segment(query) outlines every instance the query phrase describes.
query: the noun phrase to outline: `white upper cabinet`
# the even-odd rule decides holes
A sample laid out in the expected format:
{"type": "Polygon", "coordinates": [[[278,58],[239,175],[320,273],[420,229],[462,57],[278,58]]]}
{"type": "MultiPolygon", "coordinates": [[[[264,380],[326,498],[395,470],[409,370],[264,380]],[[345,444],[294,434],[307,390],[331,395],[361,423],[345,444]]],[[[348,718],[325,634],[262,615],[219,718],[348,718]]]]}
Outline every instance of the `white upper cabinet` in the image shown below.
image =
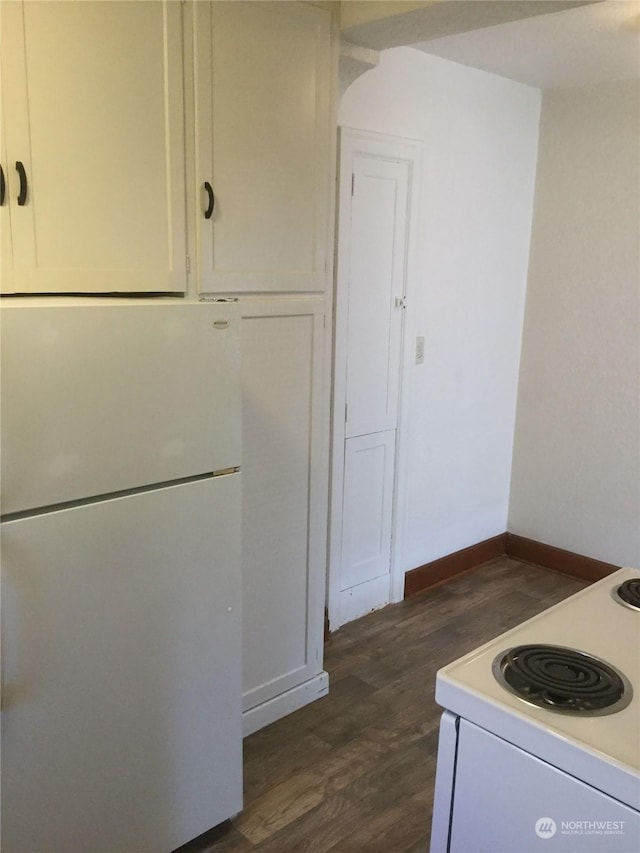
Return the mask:
{"type": "Polygon", "coordinates": [[[329,173],[332,135],[330,124],[331,60],[331,14],[325,9],[298,2],[199,2],[194,4],[194,56],[196,140],[197,226],[200,292],[324,291],[326,285],[329,197],[329,173]],[[214,204],[210,219],[204,216],[214,204]]]}
{"type": "Polygon", "coordinates": [[[72,0],[4,0],[0,3],[3,134],[0,156],[7,187],[2,214],[2,293],[166,293],[187,291],[190,247],[198,249],[197,289],[201,293],[321,292],[326,289],[330,202],[332,47],[331,11],[302,2],[181,2],[177,0],[84,1],[72,0]],[[196,184],[195,234],[187,236],[187,177],[196,184]],[[189,41],[187,87],[189,114],[185,121],[185,32],[189,41]]]}
{"type": "MultiPolygon", "coordinates": [[[[6,207],[10,208],[11,246],[2,231],[3,292],[27,293],[184,292],[186,283],[182,4],[177,0],[98,2],[29,0],[29,2],[2,2],[2,93],[5,124],[2,165],[7,181],[6,207]]],[[[3,225],[10,212],[2,209],[3,225]]]]}

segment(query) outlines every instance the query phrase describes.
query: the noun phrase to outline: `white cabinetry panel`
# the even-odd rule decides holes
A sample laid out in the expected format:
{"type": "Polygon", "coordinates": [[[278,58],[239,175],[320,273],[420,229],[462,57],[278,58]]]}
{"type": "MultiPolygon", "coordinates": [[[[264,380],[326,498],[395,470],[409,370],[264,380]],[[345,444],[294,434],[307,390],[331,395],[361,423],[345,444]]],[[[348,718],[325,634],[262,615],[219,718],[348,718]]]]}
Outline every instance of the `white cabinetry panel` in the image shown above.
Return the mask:
{"type": "Polygon", "coordinates": [[[331,46],[330,12],[310,4],[293,2],[262,2],[200,3],[194,5],[197,156],[199,191],[197,217],[198,223],[200,290],[205,292],[320,291],[325,289],[329,202],[331,46]],[[208,200],[201,187],[208,181],[216,198],[212,219],[203,218],[208,200]]]}
{"type": "Polygon", "coordinates": [[[126,292],[183,291],[186,286],[183,77],[182,60],[182,8],[178,0],[113,2],[2,2],[2,79],[7,157],[6,164],[12,220],[13,280],[5,283],[4,292],[126,292]],[[21,182],[15,164],[22,163],[28,188],[23,205],[17,202],[21,182]]]}
{"type": "MultiPolygon", "coordinates": [[[[8,187],[8,165],[4,129],[4,111],[2,97],[0,97],[0,166],[2,170],[1,187],[2,197],[0,201],[0,287],[3,292],[10,292],[13,288],[12,282],[13,268],[10,210],[8,187]]],[[[2,31],[2,12],[0,7],[0,38],[2,31]]]]}
{"type": "Polygon", "coordinates": [[[245,734],[317,697],[319,691],[304,687],[319,677],[326,691],[326,677],[322,672],[323,621],[325,596],[327,484],[325,447],[327,414],[323,391],[323,300],[253,300],[242,303],[243,485],[242,535],[243,547],[243,649],[245,734]],[[264,705],[282,696],[283,705],[276,701],[264,712],[264,705]]]}
{"type": "Polygon", "coordinates": [[[340,586],[341,592],[389,573],[391,542],[395,445],[396,430],[391,430],[345,440],[345,467],[342,553],[340,586]]]}

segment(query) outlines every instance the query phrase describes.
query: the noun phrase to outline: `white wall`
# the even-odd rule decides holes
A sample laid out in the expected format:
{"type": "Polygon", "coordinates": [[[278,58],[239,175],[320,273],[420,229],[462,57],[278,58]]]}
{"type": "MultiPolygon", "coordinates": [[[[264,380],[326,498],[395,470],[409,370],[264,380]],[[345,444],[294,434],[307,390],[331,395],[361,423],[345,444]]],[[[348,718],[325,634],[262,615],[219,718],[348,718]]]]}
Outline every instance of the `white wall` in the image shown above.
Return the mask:
{"type": "Polygon", "coordinates": [[[423,183],[420,201],[420,268],[412,284],[414,297],[407,310],[407,334],[426,336],[425,364],[413,367],[409,378],[411,419],[402,440],[408,441],[409,470],[405,471],[406,493],[403,570],[407,570],[506,531],[517,385],[534,187],[540,100],[540,91],[404,47],[382,52],[380,65],[355,81],[343,96],[339,111],[339,125],[421,140],[424,144],[423,183]]]}
{"type": "Polygon", "coordinates": [[[639,83],[634,81],[545,93],[543,101],[539,161],[514,455],[509,531],[610,563],[640,565],[640,114],[639,83]]]}

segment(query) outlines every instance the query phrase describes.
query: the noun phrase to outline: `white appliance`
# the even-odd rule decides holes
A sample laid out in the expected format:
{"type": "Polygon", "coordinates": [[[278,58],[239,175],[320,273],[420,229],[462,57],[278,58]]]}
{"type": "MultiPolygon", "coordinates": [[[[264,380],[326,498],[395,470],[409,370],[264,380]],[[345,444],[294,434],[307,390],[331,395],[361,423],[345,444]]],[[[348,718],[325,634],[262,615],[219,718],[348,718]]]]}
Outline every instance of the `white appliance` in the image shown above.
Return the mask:
{"type": "Polygon", "coordinates": [[[430,853],[529,853],[534,850],[561,853],[636,853],[640,848],[640,570],[622,569],[438,671],[435,698],[446,710],[441,720],[430,853]],[[629,600],[620,600],[618,589],[629,600]]]}
{"type": "Polygon", "coordinates": [[[19,299],[1,305],[2,552],[2,853],[163,853],[167,853],[239,811],[242,806],[240,563],[240,412],[238,311],[233,303],[202,304],[171,300],[84,299],[19,299]]]}

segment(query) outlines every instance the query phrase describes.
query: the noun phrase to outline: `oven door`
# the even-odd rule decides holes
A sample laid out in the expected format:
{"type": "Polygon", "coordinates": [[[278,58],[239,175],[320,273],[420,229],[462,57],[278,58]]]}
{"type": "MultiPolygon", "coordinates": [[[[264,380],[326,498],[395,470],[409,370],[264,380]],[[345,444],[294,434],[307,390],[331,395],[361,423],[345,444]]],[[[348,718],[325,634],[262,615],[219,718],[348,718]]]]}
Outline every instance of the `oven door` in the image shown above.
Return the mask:
{"type": "Polygon", "coordinates": [[[561,853],[635,853],[640,849],[640,813],[471,723],[448,714],[441,727],[445,740],[438,758],[438,774],[431,848],[432,853],[470,853],[536,853],[542,851],[561,853]],[[457,733],[453,765],[451,743],[452,731],[457,733]],[[445,813],[448,800],[449,814],[445,813]]]}

